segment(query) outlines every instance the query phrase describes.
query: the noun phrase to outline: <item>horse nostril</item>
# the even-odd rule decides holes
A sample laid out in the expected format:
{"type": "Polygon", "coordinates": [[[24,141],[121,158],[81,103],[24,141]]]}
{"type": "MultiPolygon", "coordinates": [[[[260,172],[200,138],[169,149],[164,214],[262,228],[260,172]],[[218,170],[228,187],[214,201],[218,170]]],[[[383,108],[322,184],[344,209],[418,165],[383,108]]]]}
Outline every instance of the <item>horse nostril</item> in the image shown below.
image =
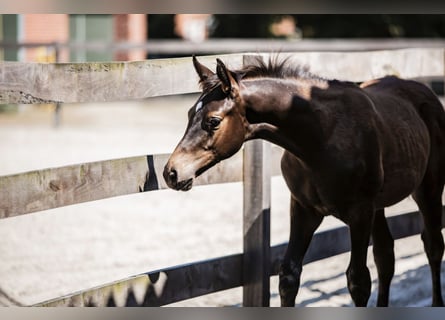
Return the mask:
{"type": "Polygon", "coordinates": [[[175,169],[169,167],[171,166],[167,165],[165,165],[163,173],[164,179],[169,187],[171,188],[175,188],[175,185],[176,187],[178,177],[177,172],[175,169]]]}
{"type": "Polygon", "coordinates": [[[172,168],[168,175],[169,181],[172,183],[176,183],[177,181],[177,171],[173,169],[172,168]]]}

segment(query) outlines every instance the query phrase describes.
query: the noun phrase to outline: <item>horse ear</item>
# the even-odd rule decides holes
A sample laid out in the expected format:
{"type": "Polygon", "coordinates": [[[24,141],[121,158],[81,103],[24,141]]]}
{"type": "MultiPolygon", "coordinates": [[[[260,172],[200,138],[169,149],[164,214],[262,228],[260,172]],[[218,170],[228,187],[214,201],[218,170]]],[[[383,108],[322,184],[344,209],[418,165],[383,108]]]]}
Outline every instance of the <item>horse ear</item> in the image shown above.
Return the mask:
{"type": "Polygon", "coordinates": [[[237,91],[238,88],[238,83],[236,78],[236,74],[235,74],[228,70],[224,64],[221,60],[217,58],[217,73],[218,77],[222,83],[222,87],[223,91],[227,94],[230,93],[233,95],[236,89],[237,91]]]}
{"type": "Polygon", "coordinates": [[[199,76],[201,82],[202,82],[206,81],[209,77],[213,76],[215,73],[213,72],[205,66],[201,64],[200,63],[197,59],[195,55],[193,55],[193,64],[196,71],[199,76]]]}

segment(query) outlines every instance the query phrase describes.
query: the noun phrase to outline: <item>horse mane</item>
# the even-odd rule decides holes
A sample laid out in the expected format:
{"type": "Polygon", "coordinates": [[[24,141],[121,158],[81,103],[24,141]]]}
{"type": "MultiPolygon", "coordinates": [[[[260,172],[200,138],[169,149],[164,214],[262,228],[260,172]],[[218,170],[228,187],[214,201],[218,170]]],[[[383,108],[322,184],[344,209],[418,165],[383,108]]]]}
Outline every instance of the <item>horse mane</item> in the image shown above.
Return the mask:
{"type": "MultiPolygon", "coordinates": [[[[321,77],[313,74],[309,71],[309,67],[291,63],[289,57],[285,58],[282,58],[278,55],[269,57],[267,62],[260,56],[253,57],[251,63],[240,69],[231,72],[234,77],[238,80],[258,78],[269,77],[283,79],[287,78],[302,79],[317,81],[327,81],[327,79],[321,77]]],[[[215,75],[200,82],[201,89],[205,92],[209,92],[220,84],[220,79],[215,75]]]]}
{"type": "Polygon", "coordinates": [[[322,79],[317,76],[309,72],[309,66],[303,66],[298,64],[294,65],[289,61],[289,57],[285,58],[281,58],[277,55],[269,57],[267,62],[260,56],[254,57],[252,62],[237,72],[242,75],[242,79],[253,78],[267,77],[280,78],[294,78],[317,79],[322,79]]]}

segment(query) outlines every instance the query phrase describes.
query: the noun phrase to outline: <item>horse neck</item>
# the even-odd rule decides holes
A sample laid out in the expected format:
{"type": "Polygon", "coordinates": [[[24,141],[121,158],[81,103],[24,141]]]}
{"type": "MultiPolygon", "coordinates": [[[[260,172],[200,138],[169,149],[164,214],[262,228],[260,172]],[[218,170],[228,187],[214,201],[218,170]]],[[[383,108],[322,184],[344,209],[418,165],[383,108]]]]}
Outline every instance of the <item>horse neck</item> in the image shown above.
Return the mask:
{"type": "Polygon", "coordinates": [[[293,79],[265,79],[251,80],[243,83],[242,98],[245,102],[246,106],[246,116],[247,120],[255,129],[252,135],[252,139],[259,138],[267,140],[282,147],[301,159],[306,162],[310,161],[315,162],[322,144],[320,124],[317,114],[312,108],[310,100],[311,88],[307,83],[298,82],[293,79]]]}

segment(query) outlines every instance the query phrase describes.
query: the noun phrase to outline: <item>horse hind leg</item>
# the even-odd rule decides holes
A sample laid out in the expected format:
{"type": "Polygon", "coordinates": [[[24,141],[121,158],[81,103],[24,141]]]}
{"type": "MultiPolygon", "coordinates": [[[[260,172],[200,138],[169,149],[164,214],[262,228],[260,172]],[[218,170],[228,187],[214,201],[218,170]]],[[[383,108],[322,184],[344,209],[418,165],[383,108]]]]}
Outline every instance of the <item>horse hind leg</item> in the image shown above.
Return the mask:
{"type": "MultiPolygon", "coordinates": [[[[423,183],[421,187],[412,195],[418,205],[423,218],[424,226],[421,236],[424,244],[424,248],[427,256],[431,271],[432,281],[432,306],[444,306],[441,290],[441,266],[444,249],[444,240],[441,232],[442,226],[442,202],[441,200],[442,192],[434,192],[434,187],[430,189],[428,183],[423,183]]],[[[443,183],[440,189],[441,191],[443,188],[443,183]]]]}
{"type": "Polygon", "coordinates": [[[312,210],[301,207],[293,197],[291,199],[291,208],[290,213],[291,217],[290,228],[291,226],[289,243],[283,260],[279,274],[279,290],[282,307],[291,307],[295,306],[295,299],[299,289],[302,269],[303,259],[315,231],[323,220],[323,216],[312,210]]]}
{"type": "Polygon", "coordinates": [[[431,271],[432,281],[432,306],[444,306],[441,290],[441,264],[444,251],[444,240],[442,234],[442,195],[445,182],[445,150],[443,147],[445,144],[445,115],[441,106],[438,102],[435,110],[432,108],[424,108],[421,115],[429,131],[431,145],[428,163],[426,171],[422,181],[418,188],[412,195],[418,205],[422,215],[424,224],[421,235],[431,271]]]}
{"type": "Polygon", "coordinates": [[[372,232],[373,248],[374,260],[376,265],[378,276],[378,290],[377,307],[383,307],[388,306],[390,288],[390,284],[394,274],[394,266],[395,262],[394,251],[394,240],[388,226],[387,221],[384,215],[384,209],[378,209],[375,214],[372,232]]]}
{"type": "Polygon", "coordinates": [[[421,184],[418,188],[412,195],[418,205],[422,215],[424,224],[424,228],[421,235],[431,271],[432,281],[432,306],[444,306],[441,289],[441,264],[444,251],[444,242],[442,234],[442,195],[445,182],[445,114],[442,105],[438,99],[434,98],[427,103],[424,103],[419,110],[420,115],[428,129],[430,140],[430,151],[427,168],[421,184]]]}

